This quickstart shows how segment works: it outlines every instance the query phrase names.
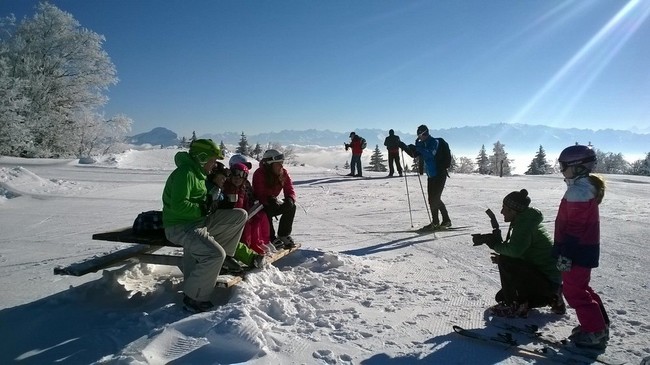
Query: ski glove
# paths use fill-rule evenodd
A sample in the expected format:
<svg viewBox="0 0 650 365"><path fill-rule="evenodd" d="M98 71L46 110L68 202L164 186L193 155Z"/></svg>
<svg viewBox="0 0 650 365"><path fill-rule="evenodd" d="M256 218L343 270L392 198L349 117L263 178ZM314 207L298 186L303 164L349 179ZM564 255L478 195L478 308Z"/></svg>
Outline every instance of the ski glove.
<svg viewBox="0 0 650 365"><path fill-rule="evenodd" d="M275 197L269 197L267 205L272 211L278 211L280 208L280 204L277 198Z"/></svg>
<svg viewBox="0 0 650 365"><path fill-rule="evenodd" d="M559 271L563 272L570 271L572 267L572 260L569 258L560 255L556 264L557 267Z"/></svg>
<svg viewBox="0 0 650 365"><path fill-rule="evenodd" d="M295 202L289 197L285 197L282 207L284 209L293 209L295 206Z"/></svg>

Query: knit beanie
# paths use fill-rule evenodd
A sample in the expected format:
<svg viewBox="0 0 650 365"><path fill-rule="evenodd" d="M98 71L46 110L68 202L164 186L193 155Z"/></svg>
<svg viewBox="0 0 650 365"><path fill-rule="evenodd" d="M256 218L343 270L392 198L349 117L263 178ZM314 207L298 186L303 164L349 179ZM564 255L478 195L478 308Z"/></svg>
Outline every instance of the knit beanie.
<svg viewBox="0 0 650 365"><path fill-rule="evenodd" d="M528 196L528 193L526 189L522 189L519 191L514 191L510 193L504 198L503 203L505 206L518 212L524 211L530 204L531 200Z"/></svg>

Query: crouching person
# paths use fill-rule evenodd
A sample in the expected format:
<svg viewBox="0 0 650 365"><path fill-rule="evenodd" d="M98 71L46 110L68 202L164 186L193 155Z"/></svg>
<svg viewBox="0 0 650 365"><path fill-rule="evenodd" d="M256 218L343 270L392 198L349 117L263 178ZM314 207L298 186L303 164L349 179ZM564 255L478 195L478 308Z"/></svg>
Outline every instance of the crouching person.
<svg viewBox="0 0 650 365"><path fill-rule="evenodd" d="M561 275L556 266L556 260L552 255L552 239L542 224L543 216L539 210L529 206L530 202L527 190L510 192L504 199L501 212L505 222L510 223L506 239L502 240L498 224L493 216L493 233L486 235L472 235L475 245L484 243L497 253L492 255L492 261L498 265L502 289L495 296L497 304L488 309L492 315L505 317L526 317L530 308L550 306L553 313L563 314L567 311L561 295Z"/></svg>
<svg viewBox="0 0 650 365"><path fill-rule="evenodd" d="M208 194L205 183L207 175L213 168L218 160L223 158L221 151L212 140L201 139L193 141L188 152L180 152L175 155L176 168L167 179L162 197L163 203L163 222L166 238L170 241L183 247L184 298L183 302L188 310L198 312L209 311L213 306L209 299L217 282L217 277L226 258L232 260L247 218L247 212L241 209L217 210L208 216Z"/></svg>

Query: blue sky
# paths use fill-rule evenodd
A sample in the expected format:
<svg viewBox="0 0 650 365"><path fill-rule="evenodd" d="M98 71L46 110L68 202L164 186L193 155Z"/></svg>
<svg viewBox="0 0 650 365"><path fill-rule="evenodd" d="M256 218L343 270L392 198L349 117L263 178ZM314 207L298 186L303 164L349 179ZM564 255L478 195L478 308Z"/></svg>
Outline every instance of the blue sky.
<svg viewBox="0 0 650 365"><path fill-rule="evenodd" d="M53 0L52 4L72 14L83 26L107 37L104 47L116 67L120 83L110 89L106 115L121 113L133 118L135 134L161 125L183 135L236 131L252 134L290 129L303 130L312 128L346 132L357 128L377 128L413 132L421 122L432 128L447 128L505 122L596 129L620 129L649 128L650 119L650 1L452 0L406 1L373 0L273 1L163 0ZM31 0L1 0L0 15L32 16L37 2Z"/></svg>

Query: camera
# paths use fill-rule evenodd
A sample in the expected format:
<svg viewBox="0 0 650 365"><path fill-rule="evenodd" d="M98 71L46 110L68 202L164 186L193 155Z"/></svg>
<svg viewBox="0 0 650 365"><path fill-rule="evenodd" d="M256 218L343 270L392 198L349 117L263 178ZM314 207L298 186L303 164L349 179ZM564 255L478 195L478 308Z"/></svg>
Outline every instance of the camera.
<svg viewBox="0 0 650 365"><path fill-rule="evenodd" d="M502 243L501 231L498 229L494 229L492 233L486 234L472 234L473 246L479 246L485 244L492 249L496 244Z"/></svg>

